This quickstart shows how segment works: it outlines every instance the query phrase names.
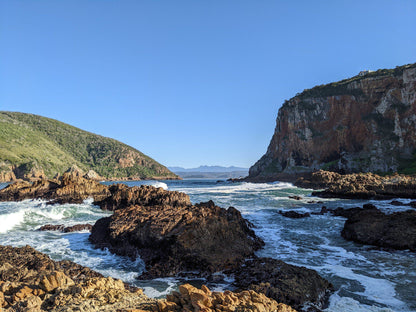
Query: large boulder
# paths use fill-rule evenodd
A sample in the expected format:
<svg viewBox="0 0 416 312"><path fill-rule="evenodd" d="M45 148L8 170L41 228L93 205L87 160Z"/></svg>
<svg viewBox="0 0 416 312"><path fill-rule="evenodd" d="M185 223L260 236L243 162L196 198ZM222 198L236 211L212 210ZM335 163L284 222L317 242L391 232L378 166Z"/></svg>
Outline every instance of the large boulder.
<svg viewBox="0 0 416 312"><path fill-rule="evenodd" d="M133 206L116 210L112 216L98 220L91 230L90 240L95 246L108 249L116 254L133 257L140 256L146 264L147 272L141 277L148 278L167 276L174 276L181 272L190 271L196 271L203 275L223 270L237 267L245 258L253 256L255 251L263 246L263 241L255 235L248 222L241 215L239 211L232 207L225 209L218 207L211 201L197 205L177 206L164 205L150 206Z"/></svg>
<svg viewBox="0 0 416 312"><path fill-rule="evenodd" d="M360 243L402 250L406 248L416 252L416 211L412 210L410 211L398 212L390 214L386 214L377 209L363 209L351 215L346 221L343 229L341 233L345 239L354 241Z"/></svg>
<svg viewBox="0 0 416 312"><path fill-rule="evenodd" d="M264 294L268 297L302 311L320 311L325 304L332 290L332 285L313 270L288 264L280 260L268 258L259 258L252 260L248 260L239 268L233 271L235 279L235 284L239 290L253 290L256 292Z"/></svg>

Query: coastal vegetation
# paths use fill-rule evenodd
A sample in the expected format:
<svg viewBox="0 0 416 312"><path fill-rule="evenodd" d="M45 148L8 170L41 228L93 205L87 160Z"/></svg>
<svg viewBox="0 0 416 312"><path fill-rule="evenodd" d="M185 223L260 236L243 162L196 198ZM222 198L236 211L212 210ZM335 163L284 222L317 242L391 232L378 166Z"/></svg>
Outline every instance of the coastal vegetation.
<svg viewBox="0 0 416 312"><path fill-rule="evenodd" d="M12 112L0 112L0 172L13 171L16 177L22 177L32 170L42 170L46 176L51 177L66 170L70 166L75 165L84 170L93 170L105 178L133 178L138 179L161 178L177 178L177 176L151 158L130 146L113 139L88 132L56 120L31 114Z"/></svg>

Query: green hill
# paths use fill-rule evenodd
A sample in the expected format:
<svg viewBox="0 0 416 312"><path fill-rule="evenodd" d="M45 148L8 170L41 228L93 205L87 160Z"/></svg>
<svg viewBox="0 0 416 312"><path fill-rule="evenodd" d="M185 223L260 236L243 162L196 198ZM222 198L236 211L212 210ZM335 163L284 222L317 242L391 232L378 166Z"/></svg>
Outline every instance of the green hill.
<svg viewBox="0 0 416 312"><path fill-rule="evenodd" d="M53 119L31 114L0 111L0 179L6 180L12 171L18 177L22 177L31 171L42 169L48 178L63 172L74 164L86 171L92 169L101 176L109 179L116 178L149 179L155 178L162 179L178 178L165 167L137 150L116 140L91 133Z"/></svg>

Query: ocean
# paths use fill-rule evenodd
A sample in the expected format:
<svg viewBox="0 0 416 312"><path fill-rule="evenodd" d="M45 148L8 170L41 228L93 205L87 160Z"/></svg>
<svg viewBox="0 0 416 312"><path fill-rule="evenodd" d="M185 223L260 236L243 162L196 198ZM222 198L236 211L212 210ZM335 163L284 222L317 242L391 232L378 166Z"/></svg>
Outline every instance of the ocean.
<svg viewBox="0 0 416 312"><path fill-rule="evenodd" d="M232 183L224 181L195 179L176 181L136 181L122 182L130 186L146 184L187 193L193 203L212 200L219 206L226 208L232 206L240 210L244 217L255 225L254 231L266 242L265 248L257 252L258 256L280 259L288 263L314 269L333 284L336 289L325 312L398 311L416 311L416 254L409 251L399 251L385 250L344 240L340 235L345 219L327 214L300 219L290 219L279 214L279 210L294 210L300 212L320 212L322 205L331 208L342 207L346 208L360 206L370 202L386 213L409 209L409 207L391 206L388 201L349 200L316 198L311 196L312 190L300 189L289 183L278 182L257 184L244 182ZM0 244L19 247L29 245L57 260L67 259L91 268L105 275L114 277L144 289L146 294L152 297L162 297L174 290L180 283L189 282L203 285L203 280L188 281L177 278L166 278L144 281L135 279L144 270L144 264L140 259L132 260L114 255L105 250L94 249L88 240L89 232L62 233L54 231L45 232L35 231L41 226L47 224L57 224L72 225L82 223L93 223L100 218L112 214L92 205L92 200L88 199L81 204L46 205L46 200L27 200L20 202L0 202ZM214 290L222 290L231 287L232 278L219 283L207 285ZM294 195L302 197L301 200L289 199ZM406 204L410 200L398 199Z"/></svg>

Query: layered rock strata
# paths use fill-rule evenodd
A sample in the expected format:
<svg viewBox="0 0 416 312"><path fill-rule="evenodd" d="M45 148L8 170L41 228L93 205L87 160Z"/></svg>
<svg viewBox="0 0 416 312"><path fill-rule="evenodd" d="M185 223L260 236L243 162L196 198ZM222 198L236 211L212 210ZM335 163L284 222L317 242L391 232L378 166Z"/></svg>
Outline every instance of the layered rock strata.
<svg viewBox="0 0 416 312"><path fill-rule="evenodd" d="M401 197L404 198L416 198L416 176L395 175L382 177L376 174L370 173L347 174L343 175L333 172L320 170L312 173L310 179L301 178L296 181L295 185L308 188L324 188L324 190L313 192L312 195L323 197L327 197L359 199L385 199Z"/></svg>
<svg viewBox="0 0 416 312"><path fill-rule="evenodd" d="M358 172L391 172L416 173L416 63L389 70L379 70L362 76L358 75L352 78L306 90L284 103L279 110L276 121L276 128L265 155L249 169L249 181L269 181L295 178L320 169L349 173Z"/></svg>
<svg viewBox="0 0 416 312"><path fill-rule="evenodd" d="M245 258L253 256L255 251L263 246L263 241L255 235L248 222L241 215L239 211L232 207L225 209L218 207L211 201L195 205L177 206L162 205L148 206L137 205L116 210L112 216L98 220L92 229L90 239L95 246L108 249L116 254L133 257L140 256L146 264L147 272L141 277L150 278L168 276L174 276L181 272L192 271L199 271L202 275L237 267Z"/></svg>

